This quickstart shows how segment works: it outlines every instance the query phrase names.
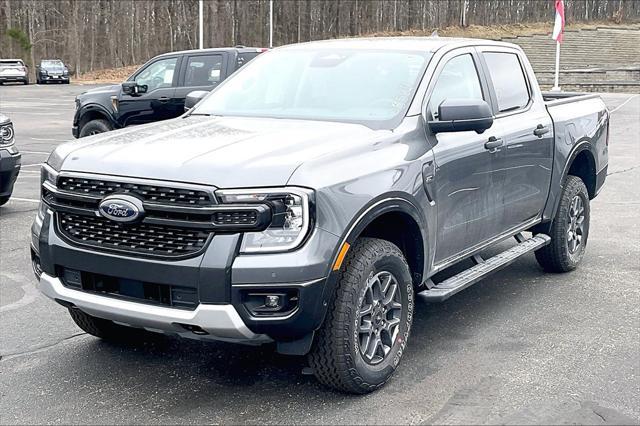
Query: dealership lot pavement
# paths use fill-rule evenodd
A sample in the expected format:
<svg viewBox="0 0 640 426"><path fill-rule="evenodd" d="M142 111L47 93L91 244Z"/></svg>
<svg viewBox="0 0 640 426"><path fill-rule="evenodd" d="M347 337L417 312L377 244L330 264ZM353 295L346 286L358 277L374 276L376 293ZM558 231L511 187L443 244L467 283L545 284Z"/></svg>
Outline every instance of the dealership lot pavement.
<svg viewBox="0 0 640 426"><path fill-rule="evenodd" d="M305 359L276 355L270 347L257 348L173 339L161 336L148 343L108 344L79 331L63 308L38 293L29 261L29 228L37 206L40 165L55 146L69 139L75 96L88 86L64 85L40 86L0 86L0 111L12 117L24 164L12 200L0 210L0 423L310 423L333 424L356 423L441 423L458 424L483 423L640 424L640 127L640 95L602 95L612 114L609 174L602 194L593 202L589 246L581 268L571 274L557 275L544 274L530 255L442 304L433 305L418 301L410 346L397 373L384 389L364 397L346 396L321 387L313 377L301 374Z"/></svg>

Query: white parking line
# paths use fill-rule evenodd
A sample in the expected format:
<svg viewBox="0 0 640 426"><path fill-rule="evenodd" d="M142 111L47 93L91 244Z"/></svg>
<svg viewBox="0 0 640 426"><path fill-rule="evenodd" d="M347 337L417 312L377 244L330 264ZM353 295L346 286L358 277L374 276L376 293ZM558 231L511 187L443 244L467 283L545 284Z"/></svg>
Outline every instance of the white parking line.
<svg viewBox="0 0 640 426"><path fill-rule="evenodd" d="M26 167L34 167L38 166L39 167L43 165L43 163L36 163L34 164L28 164L20 166L23 168Z"/></svg>
<svg viewBox="0 0 640 426"><path fill-rule="evenodd" d="M30 151L20 150L20 153L27 154L32 154L45 155L49 155L50 153L51 152L37 151Z"/></svg>
<svg viewBox="0 0 640 426"><path fill-rule="evenodd" d="M9 201L9 202L16 201L21 202L40 203L40 200L34 199L23 198L17 197L11 197Z"/></svg>
<svg viewBox="0 0 640 426"><path fill-rule="evenodd" d="M64 140L49 138L39 138L31 137L30 139L38 141L46 141L61 142L65 142L68 140Z"/></svg>
<svg viewBox="0 0 640 426"><path fill-rule="evenodd" d="M629 102L633 99L639 96L637 93L636 95L631 96L621 104L609 112L611 114L618 110Z"/></svg>

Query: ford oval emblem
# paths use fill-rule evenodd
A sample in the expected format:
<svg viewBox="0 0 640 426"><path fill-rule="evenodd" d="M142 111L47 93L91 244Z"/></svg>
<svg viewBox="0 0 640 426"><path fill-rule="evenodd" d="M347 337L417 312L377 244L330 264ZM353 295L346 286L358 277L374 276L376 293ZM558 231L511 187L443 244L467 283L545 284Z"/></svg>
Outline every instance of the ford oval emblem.
<svg viewBox="0 0 640 426"><path fill-rule="evenodd" d="M116 194L104 198L99 205L99 211L102 216L111 220L119 222L133 222L142 218L144 212L141 200L133 196Z"/></svg>

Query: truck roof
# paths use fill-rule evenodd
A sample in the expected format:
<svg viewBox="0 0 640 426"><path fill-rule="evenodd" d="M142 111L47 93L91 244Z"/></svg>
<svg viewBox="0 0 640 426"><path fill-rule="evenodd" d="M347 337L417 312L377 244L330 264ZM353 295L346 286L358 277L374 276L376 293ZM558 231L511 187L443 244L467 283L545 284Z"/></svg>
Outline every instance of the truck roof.
<svg viewBox="0 0 640 426"><path fill-rule="evenodd" d="M154 57L160 57L170 55L178 54L201 53L226 52L224 51L236 51L240 53L253 52L260 52L266 49L265 48L253 47L238 46L234 47L226 47L214 48L198 49L194 49L178 51L167 52Z"/></svg>
<svg viewBox="0 0 640 426"><path fill-rule="evenodd" d="M515 44L483 39L443 37L432 36L426 37L399 36L395 37L377 37L355 38L336 39L317 41L313 41L305 43L283 46L283 48L292 49L303 48L311 46L318 48L375 49L406 51L426 51L433 52L445 46L454 45L457 47L464 46L490 45L501 46L505 46L519 48Z"/></svg>

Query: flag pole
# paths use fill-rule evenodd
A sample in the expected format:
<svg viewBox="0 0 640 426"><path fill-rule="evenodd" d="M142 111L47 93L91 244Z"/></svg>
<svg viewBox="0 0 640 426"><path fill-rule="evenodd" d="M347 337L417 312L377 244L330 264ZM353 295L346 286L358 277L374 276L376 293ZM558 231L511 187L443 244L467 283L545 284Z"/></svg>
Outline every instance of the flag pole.
<svg viewBox="0 0 640 426"><path fill-rule="evenodd" d="M555 83L553 89L552 87L552 91L559 91L561 90L559 86L559 70L560 48L560 43L558 40L556 43L556 49L555 70Z"/></svg>
<svg viewBox="0 0 640 426"><path fill-rule="evenodd" d="M203 49L203 0L199 0L198 10L199 14L199 49Z"/></svg>
<svg viewBox="0 0 640 426"><path fill-rule="evenodd" d="M273 0L270 0L269 5L269 48L273 48Z"/></svg>

